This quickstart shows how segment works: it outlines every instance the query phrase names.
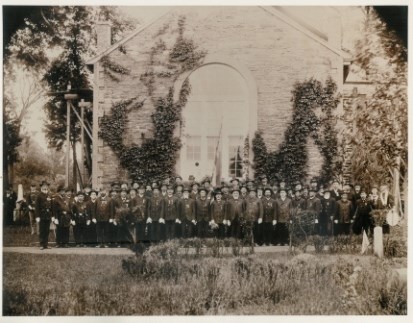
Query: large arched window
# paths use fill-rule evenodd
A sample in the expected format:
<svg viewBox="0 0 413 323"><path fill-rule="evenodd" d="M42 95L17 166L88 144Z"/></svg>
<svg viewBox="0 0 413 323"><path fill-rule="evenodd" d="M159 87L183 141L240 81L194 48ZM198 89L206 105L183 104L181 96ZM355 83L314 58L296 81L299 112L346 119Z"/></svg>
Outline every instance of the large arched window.
<svg viewBox="0 0 413 323"><path fill-rule="evenodd" d="M191 92L187 103L182 112L183 118L183 126L181 130L181 137L183 145L180 157L180 172L184 179L193 174L198 180L207 175L213 175L220 174L222 178L242 177L242 159L245 139L249 132L249 102L247 85L241 74L233 68L224 64L214 63L205 65L194 71L189 77Z"/></svg>

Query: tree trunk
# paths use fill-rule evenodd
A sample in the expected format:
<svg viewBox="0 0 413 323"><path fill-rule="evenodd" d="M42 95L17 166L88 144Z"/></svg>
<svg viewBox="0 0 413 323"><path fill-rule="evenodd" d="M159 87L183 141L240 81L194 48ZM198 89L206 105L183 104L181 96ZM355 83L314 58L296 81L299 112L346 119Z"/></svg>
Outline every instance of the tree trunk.
<svg viewBox="0 0 413 323"><path fill-rule="evenodd" d="M397 156L395 162L395 166L393 172L394 177L393 178L393 187L394 205L394 209L402 216L400 205L400 158L401 157Z"/></svg>
<svg viewBox="0 0 413 323"><path fill-rule="evenodd" d="M72 142L73 159L73 163L72 167L73 171L73 184L72 184L75 190L77 187L77 156L76 151L75 142Z"/></svg>

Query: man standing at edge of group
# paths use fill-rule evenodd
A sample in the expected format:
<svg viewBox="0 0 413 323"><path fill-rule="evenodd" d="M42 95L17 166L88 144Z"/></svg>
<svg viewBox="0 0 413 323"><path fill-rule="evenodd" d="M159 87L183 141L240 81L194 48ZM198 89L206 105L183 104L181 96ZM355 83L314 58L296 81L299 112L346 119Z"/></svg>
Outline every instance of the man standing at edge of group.
<svg viewBox="0 0 413 323"><path fill-rule="evenodd" d="M41 250L46 249L51 249L48 245L48 240L51 220L53 216L52 211L52 198L49 192L49 184L47 181L43 181L40 186L41 190L40 194L37 197L35 207L36 221L39 225L39 236L40 248Z"/></svg>

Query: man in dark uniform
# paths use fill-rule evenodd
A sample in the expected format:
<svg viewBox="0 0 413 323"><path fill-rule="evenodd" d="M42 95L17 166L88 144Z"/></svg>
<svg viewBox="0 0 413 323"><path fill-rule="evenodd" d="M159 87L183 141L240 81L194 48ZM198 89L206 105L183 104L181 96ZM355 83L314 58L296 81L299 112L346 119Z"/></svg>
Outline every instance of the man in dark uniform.
<svg viewBox="0 0 413 323"><path fill-rule="evenodd" d="M225 227L226 219L225 221L226 202L222 198L222 192L220 188L217 188L214 193L214 199L210 205L210 212L211 226L215 227L214 231L215 235L218 239L225 239Z"/></svg>
<svg viewBox="0 0 413 323"><path fill-rule="evenodd" d="M228 200L232 198L232 195L230 194L228 185L225 184L225 182L222 186L221 193L222 191L222 199L227 202Z"/></svg>
<svg viewBox="0 0 413 323"><path fill-rule="evenodd" d="M175 193L174 195L179 199L181 199L183 196L183 185L181 184L179 184L175 186Z"/></svg>
<svg viewBox="0 0 413 323"><path fill-rule="evenodd" d="M271 188L267 187L264 190L264 196L262 200L263 208L263 241L265 245L269 245L274 242L274 230L276 223L276 205L275 200L271 197L273 194Z"/></svg>
<svg viewBox="0 0 413 323"><path fill-rule="evenodd" d="M314 232L312 233L318 234L319 232L319 220L321 209L321 203L320 199L316 196L317 191L313 188L310 188L309 195L309 196L306 202L306 209L311 215L313 219L314 225Z"/></svg>
<svg viewBox="0 0 413 323"><path fill-rule="evenodd" d="M240 191L240 197L242 200L246 200L249 196L248 194L248 190L246 186L241 186ZM252 188L256 189L253 187L252 187Z"/></svg>
<svg viewBox="0 0 413 323"><path fill-rule="evenodd" d="M96 221L97 203L97 196L98 192L96 190L92 189L89 192L89 199L87 202L86 200L87 206L86 210L88 218L86 229L86 244L91 245L96 245L97 241L96 225L97 219Z"/></svg>
<svg viewBox="0 0 413 323"><path fill-rule="evenodd" d="M149 202L148 211L148 219L151 224L150 227L150 240L156 243L160 241L160 240L164 240L164 229L165 223L162 223L161 219L164 220L164 205L165 201L160 195L159 189L156 186L153 190L153 194Z"/></svg>
<svg viewBox="0 0 413 323"><path fill-rule="evenodd" d="M260 197L259 199L256 195L257 192L255 188L252 188L249 193L249 197L245 201L245 209L243 221L244 237L244 241L248 244L252 246L256 243L262 246L262 229L263 211L263 207Z"/></svg>
<svg viewBox="0 0 413 323"><path fill-rule="evenodd" d="M97 240L100 248L108 248L108 244L110 241L111 237L110 235L109 220L114 218L115 207L114 202L108 195L106 189L101 189L100 195L97 199L96 204L96 230Z"/></svg>
<svg viewBox="0 0 413 323"><path fill-rule="evenodd" d="M353 209L352 204L348 197L347 193L343 192L341 196L341 199L336 202L336 214L334 222L337 228L335 231L335 235L341 234L348 235L350 234L350 226L353 221Z"/></svg>
<svg viewBox="0 0 413 323"><path fill-rule="evenodd" d="M276 228L277 244L283 245L288 244L289 236L289 231L288 227L290 219L290 212L292 207L292 203L291 199L287 197L286 189L280 189L279 194L280 192L280 198L276 200L276 207L277 221Z"/></svg>
<svg viewBox="0 0 413 323"><path fill-rule="evenodd" d="M207 198L207 190L203 187L202 186L199 190L199 197L195 202L195 217L197 224L197 233L199 238L206 238L208 233L208 225L210 220L209 213L209 206L210 202Z"/></svg>
<svg viewBox="0 0 413 323"><path fill-rule="evenodd" d="M27 204L29 212L29 218L31 230L31 235L33 235L38 232L38 226L35 219L35 205L37 197L39 193L36 188L36 184L32 183L30 186L30 192L27 194L26 199Z"/></svg>
<svg viewBox="0 0 413 323"><path fill-rule="evenodd" d="M190 193L189 197L194 200L194 201L198 199L199 195L198 189L199 187L198 183L194 182L192 185L192 191Z"/></svg>
<svg viewBox="0 0 413 323"><path fill-rule="evenodd" d="M130 215L130 200L128 196L128 192L125 188L121 189L120 197L115 200L116 204L115 209L115 217L114 224L116 228L116 239L115 243L118 248L123 244L128 243L128 244L133 242L133 238L130 233L128 229L128 222Z"/></svg>
<svg viewBox="0 0 413 323"><path fill-rule="evenodd" d="M237 188L232 191L232 198L227 201L226 215L227 225L231 229L227 231L230 232L230 236L237 239L241 238L241 219L243 218L245 210L245 201L240 198L240 192L238 188Z"/></svg>
<svg viewBox="0 0 413 323"><path fill-rule="evenodd" d="M147 223L148 213L148 209L149 201L145 195L145 188L142 183L138 190L138 194L131 194L131 213L132 221L135 225L135 242L142 242L146 240L146 236L145 231Z"/></svg>
<svg viewBox="0 0 413 323"><path fill-rule="evenodd" d="M182 234L183 238L192 238L194 235L196 227L195 208L195 201L189 197L190 189L188 186L183 189L183 196L181 200L181 204L182 226Z"/></svg>
<svg viewBox="0 0 413 323"><path fill-rule="evenodd" d="M48 240L51 220L53 216L53 212L52 208L53 206L53 202L52 197L49 191L49 183L43 181L40 186L41 187L41 191L37 197L35 206L36 222L39 223L39 236L40 248L41 250L46 249L51 249L48 246Z"/></svg>
<svg viewBox="0 0 413 323"><path fill-rule="evenodd" d="M310 189L315 190L313 191L318 192L319 188L318 187L318 183L316 179L314 177L312 180L311 178L310 185Z"/></svg>
<svg viewBox="0 0 413 323"><path fill-rule="evenodd" d="M331 196L330 191L326 190L325 189L323 197L321 200L321 210L320 217L318 222L319 222L320 235L322 236L326 236L330 233L331 234L333 234L333 226L332 221L336 212L336 200L332 197Z"/></svg>
<svg viewBox="0 0 413 323"><path fill-rule="evenodd" d="M356 233L362 233L364 229L369 236L373 235L374 225L373 227L372 219L370 213L372 210L372 206L367 199L367 194L365 190L360 190L360 199L356 201L355 220L353 230Z"/></svg>
<svg viewBox="0 0 413 323"><path fill-rule="evenodd" d="M86 210L87 204L84 200L84 193L80 191L77 194L77 201L73 203L72 208L72 223L75 242L77 247L81 247L81 246L85 247L86 240L87 238L86 233L87 235L87 230L86 225L87 227L88 216Z"/></svg>
<svg viewBox="0 0 413 323"><path fill-rule="evenodd" d="M166 240L170 240L175 238L176 230L176 224L179 224L180 220L180 200L174 196L174 190L172 185L167 187L167 195L164 199L164 216L165 222Z"/></svg>
<svg viewBox="0 0 413 323"><path fill-rule="evenodd" d="M65 188L60 184L57 189L57 194L53 200L53 208L54 222L56 226L56 248L67 247L69 243L69 236L71 217L71 205L70 201L66 198L65 193Z"/></svg>

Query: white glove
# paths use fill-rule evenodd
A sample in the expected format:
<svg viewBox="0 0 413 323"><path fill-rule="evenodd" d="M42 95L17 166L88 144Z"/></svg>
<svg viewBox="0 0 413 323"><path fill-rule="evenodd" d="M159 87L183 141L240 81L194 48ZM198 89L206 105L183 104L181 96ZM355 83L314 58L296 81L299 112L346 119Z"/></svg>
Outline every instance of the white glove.
<svg viewBox="0 0 413 323"><path fill-rule="evenodd" d="M278 224L277 223L277 220L273 220L272 223L274 225Z"/></svg>
<svg viewBox="0 0 413 323"><path fill-rule="evenodd" d="M333 216L330 216L330 220L333 220Z"/></svg>
<svg viewBox="0 0 413 323"><path fill-rule="evenodd" d="M261 224L262 222L262 218L259 218L258 220L258 224Z"/></svg>
<svg viewBox="0 0 413 323"><path fill-rule="evenodd" d="M59 223L58 219L55 219L54 222L57 226Z"/></svg>
<svg viewBox="0 0 413 323"><path fill-rule="evenodd" d="M113 219L109 219L109 223L112 223L113 221Z"/></svg>
<svg viewBox="0 0 413 323"><path fill-rule="evenodd" d="M196 225L196 221L194 220L192 220L192 222L195 226Z"/></svg>
<svg viewBox="0 0 413 323"><path fill-rule="evenodd" d="M51 220L53 223L55 221L55 217L52 217Z"/></svg>
<svg viewBox="0 0 413 323"><path fill-rule="evenodd" d="M318 219L315 219L315 223L317 224L318 223Z"/></svg>
<svg viewBox="0 0 413 323"><path fill-rule="evenodd" d="M226 225L227 224L227 220L223 220L223 224Z"/></svg>
<svg viewBox="0 0 413 323"><path fill-rule="evenodd" d="M165 220L162 218L160 218L159 221L159 223L161 223L165 224Z"/></svg>
<svg viewBox="0 0 413 323"><path fill-rule="evenodd" d="M116 227L117 223L114 219L113 223Z"/></svg>
<svg viewBox="0 0 413 323"><path fill-rule="evenodd" d="M152 223L152 220L149 216L146 222L147 223Z"/></svg>
<svg viewBox="0 0 413 323"><path fill-rule="evenodd" d="M337 224L338 224L338 220L334 220L334 223Z"/></svg>
<svg viewBox="0 0 413 323"><path fill-rule="evenodd" d="M39 223L40 222L40 218L38 217L36 217L36 222Z"/></svg>
<svg viewBox="0 0 413 323"><path fill-rule="evenodd" d="M91 222L90 220L87 220L86 224L89 226Z"/></svg>
<svg viewBox="0 0 413 323"><path fill-rule="evenodd" d="M179 223L180 222L179 219L175 219L177 220L174 222Z"/></svg>
<svg viewBox="0 0 413 323"><path fill-rule="evenodd" d="M290 222L291 225L293 221L292 220L288 221Z"/></svg>
<svg viewBox="0 0 413 323"><path fill-rule="evenodd" d="M75 220L72 220L71 222L72 226L75 226L76 224Z"/></svg>
<svg viewBox="0 0 413 323"><path fill-rule="evenodd" d="M95 218L91 220L93 221L91 222L94 222L96 225L97 221Z"/></svg>
<svg viewBox="0 0 413 323"><path fill-rule="evenodd" d="M228 227L229 226L231 225L231 221L229 220L227 220Z"/></svg>
<svg viewBox="0 0 413 323"><path fill-rule="evenodd" d="M355 221L352 219L349 221L352 223Z"/></svg>

